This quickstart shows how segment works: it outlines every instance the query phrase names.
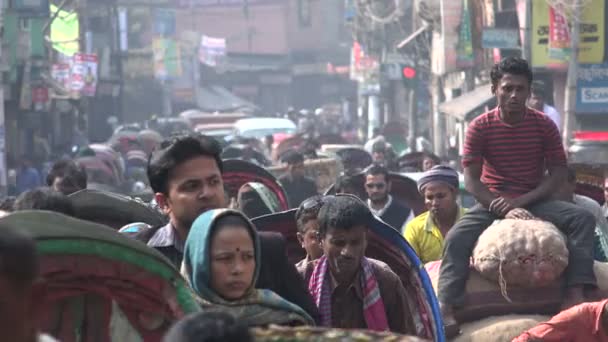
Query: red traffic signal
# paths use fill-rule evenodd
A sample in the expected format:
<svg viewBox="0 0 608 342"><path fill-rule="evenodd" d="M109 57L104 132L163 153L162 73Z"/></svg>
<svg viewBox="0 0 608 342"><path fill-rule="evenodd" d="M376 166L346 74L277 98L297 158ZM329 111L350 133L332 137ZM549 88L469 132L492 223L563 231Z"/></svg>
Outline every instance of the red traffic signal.
<svg viewBox="0 0 608 342"><path fill-rule="evenodd" d="M417 72L415 68L408 66L404 66L402 69L402 74L405 79L415 79L417 75Z"/></svg>

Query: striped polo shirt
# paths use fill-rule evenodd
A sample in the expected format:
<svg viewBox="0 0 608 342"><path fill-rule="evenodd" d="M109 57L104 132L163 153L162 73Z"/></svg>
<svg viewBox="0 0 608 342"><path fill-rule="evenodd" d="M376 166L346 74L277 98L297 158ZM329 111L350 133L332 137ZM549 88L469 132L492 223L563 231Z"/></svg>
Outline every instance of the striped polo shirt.
<svg viewBox="0 0 608 342"><path fill-rule="evenodd" d="M465 168L475 163L482 163L482 172L481 181L495 194L507 197L516 197L531 191L539 185L548 166L567 166L566 156L558 129L549 117L540 112L528 108L523 120L513 125L505 123L500 117L500 112L497 108L474 119L467 128L462 163Z"/></svg>

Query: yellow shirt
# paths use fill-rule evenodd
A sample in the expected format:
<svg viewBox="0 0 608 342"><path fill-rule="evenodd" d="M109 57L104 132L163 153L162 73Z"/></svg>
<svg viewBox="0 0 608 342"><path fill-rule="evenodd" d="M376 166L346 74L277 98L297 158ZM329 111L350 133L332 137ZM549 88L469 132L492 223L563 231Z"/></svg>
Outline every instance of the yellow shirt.
<svg viewBox="0 0 608 342"><path fill-rule="evenodd" d="M442 257L444 238L440 230L431 218L429 210L415 218L406 225L403 235L419 257L423 264L432 261L440 260ZM460 207L456 221L459 220L466 210Z"/></svg>

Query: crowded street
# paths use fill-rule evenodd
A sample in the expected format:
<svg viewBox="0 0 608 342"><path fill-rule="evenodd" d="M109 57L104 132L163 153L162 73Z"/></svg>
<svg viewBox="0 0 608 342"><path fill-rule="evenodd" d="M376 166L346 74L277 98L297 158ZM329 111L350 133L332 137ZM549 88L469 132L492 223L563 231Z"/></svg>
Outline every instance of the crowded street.
<svg viewBox="0 0 608 342"><path fill-rule="evenodd" d="M307 341L608 342L608 118L608 57L605 40L606 0L430 0L180 0L40 0L0 3L2 29L0 111L0 342L303 342Z"/></svg>

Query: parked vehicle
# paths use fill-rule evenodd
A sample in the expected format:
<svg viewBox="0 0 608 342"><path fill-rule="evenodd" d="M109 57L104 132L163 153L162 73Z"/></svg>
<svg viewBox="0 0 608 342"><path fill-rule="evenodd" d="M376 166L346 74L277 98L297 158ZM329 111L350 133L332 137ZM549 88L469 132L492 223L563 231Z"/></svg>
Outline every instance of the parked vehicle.
<svg viewBox="0 0 608 342"><path fill-rule="evenodd" d="M249 138L263 139L266 135L273 135L279 133L292 134L296 134L296 126L290 119L279 118L262 117L256 118L241 119L235 122L234 127L234 135Z"/></svg>

